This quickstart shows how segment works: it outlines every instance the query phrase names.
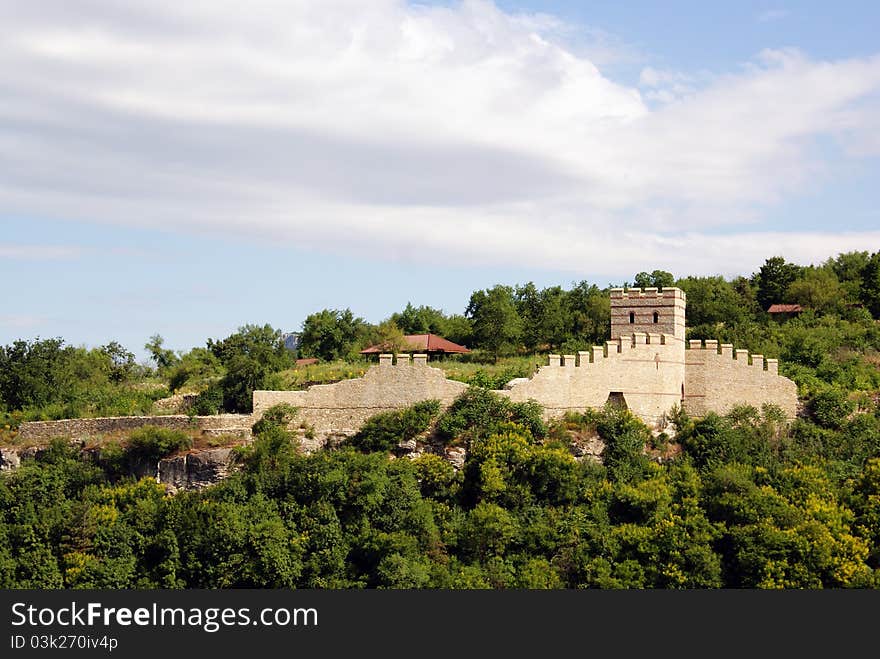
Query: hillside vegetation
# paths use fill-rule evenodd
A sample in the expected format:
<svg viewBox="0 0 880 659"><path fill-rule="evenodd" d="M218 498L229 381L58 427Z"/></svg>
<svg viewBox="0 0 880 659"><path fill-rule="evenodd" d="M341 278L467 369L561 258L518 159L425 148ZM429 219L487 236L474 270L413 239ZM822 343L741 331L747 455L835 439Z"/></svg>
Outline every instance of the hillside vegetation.
<svg viewBox="0 0 880 659"><path fill-rule="evenodd" d="M138 440L90 461L61 441L0 479L0 587L40 588L320 587L325 588L799 588L880 587L880 325L880 254L850 253L807 268L773 258L749 278L689 277L678 279L661 271L638 274L633 284L682 287L688 294L689 338L714 338L781 360L781 372L797 381L804 410L792 423L772 407L745 407L695 420L676 410L669 434L657 436L624 409L583 410L546 427L536 404L513 404L488 392L508 379L529 374L542 351L572 352L607 338L607 291L582 283L570 288L501 287L475 292L461 317L413 305L374 327L344 312L326 310L305 319L300 356L318 356L321 370L299 372L275 329L253 325L182 355L167 351L157 335L148 344L155 366L147 370L117 343L91 350L64 346L61 339L20 341L0 349L0 407L9 435L22 419L146 411L155 399L173 391L198 391L201 411L248 411L253 388L306 386L310 382L355 377L369 364L352 358L361 345L426 330L475 348L473 355L436 364L473 385L443 414L430 402L374 419L339 448L302 456L285 422L296 410L270 415L255 428L256 441L240 450L241 470L213 488L169 496L154 481L136 481L125 474L126 451L166 451L185 446L162 437ZM396 442L428 436L442 445L466 447L468 458L460 471L433 453L410 459L392 457ZM602 463L573 457L572 439L597 434L604 440ZM806 309L795 317L774 320L765 309L774 302L799 303Z"/></svg>

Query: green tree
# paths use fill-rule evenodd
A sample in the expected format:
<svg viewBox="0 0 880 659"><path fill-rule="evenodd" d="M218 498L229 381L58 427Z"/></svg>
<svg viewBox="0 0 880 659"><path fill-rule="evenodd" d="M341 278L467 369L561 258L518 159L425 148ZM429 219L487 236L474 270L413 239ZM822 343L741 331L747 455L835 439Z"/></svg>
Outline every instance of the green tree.
<svg viewBox="0 0 880 659"><path fill-rule="evenodd" d="M392 314L390 320L406 334L417 334L432 333L445 336L446 326L446 318L442 311L428 306L415 307L409 301L402 312Z"/></svg>
<svg viewBox="0 0 880 659"><path fill-rule="evenodd" d="M862 303L870 312L874 318L880 318L880 250L871 256L864 268L862 272L860 291L860 299Z"/></svg>
<svg viewBox="0 0 880 659"><path fill-rule="evenodd" d="M43 406L58 398L59 392L58 370L61 362L70 357L71 349L63 347L63 340L59 338L32 341L18 340L7 346L0 347L0 399L8 409L16 410L31 406Z"/></svg>
<svg viewBox="0 0 880 659"><path fill-rule="evenodd" d="M763 310L775 303L784 303L788 301L789 286L799 277L801 270L800 266L786 262L782 256L776 256L765 260L755 278L757 286L757 300Z"/></svg>
<svg viewBox="0 0 880 659"><path fill-rule="evenodd" d="M180 360L172 350L164 348L164 340L162 336L157 333L151 337L144 347L150 355L150 358L155 362L159 372L163 373L176 364Z"/></svg>
<svg viewBox="0 0 880 659"><path fill-rule="evenodd" d="M177 362L171 366L167 372L169 387L172 392L184 389L202 389L214 383L221 378L224 373L224 368L219 358L208 348L196 347L181 356Z"/></svg>
<svg viewBox="0 0 880 659"><path fill-rule="evenodd" d="M365 339L368 327L364 320L354 316L349 308L343 310L326 309L308 316L303 323L301 335L300 354L307 357L315 357L325 360L334 360L348 356L355 351L359 342Z"/></svg>
<svg viewBox="0 0 880 659"><path fill-rule="evenodd" d="M217 357L226 371L220 382L220 386L223 392L223 406L227 411L247 413L252 410L252 395L254 390L264 388L269 374L293 366L293 356L285 347L280 331L267 326L245 325L235 333L220 341L207 340L208 349Z"/></svg>
<svg viewBox="0 0 880 659"><path fill-rule="evenodd" d="M833 270L828 268L818 268L810 267L803 271L803 276L789 284L788 295L790 301L807 307L819 313L826 313L834 310L841 306L845 294Z"/></svg>
<svg viewBox="0 0 880 659"><path fill-rule="evenodd" d="M634 278L633 287L642 288L654 287L660 289L667 287L671 287L675 285L675 277L669 272L661 270L653 270L650 274L646 272L640 272Z"/></svg>
<svg viewBox="0 0 880 659"><path fill-rule="evenodd" d="M384 321L371 330L369 341L371 345L379 345L384 352L395 354L402 352L411 350L411 346L406 342L404 331L398 327L395 321L389 319Z"/></svg>
<svg viewBox="0 0 880 659"><path fill-rule="evenodd" d="M567 295L567 301L571 326L569 340L577 343L585 349L590 346L602 344L610 334L610 300L606 292L591 284L586 281L581 281L574 285Z"/></svg>
<svg viewBox="0 0 880 659"><path fill-rule="evenodd" d="M736 325L746 319L746 314L740 297L732 285L721 276L698 277L690 276L677 281L676 285L684 291L687 297L687 321L689 329L701 328L695 335L706 334L708 338L716 338L714 333L719 327Z"/></svg>
<svg viewBox="0 0 880 659"><path fill-rule="evenodd" d="M839 254L834 258L830 258L823 263L824 267L829 268L833 271L845 292L849 303L858 302L864 268L870 260L870 253L866 251L853 251Z"/></svg>
<svg viewBox="0 0 880 659"><path fill-rule="evenodd" d="M522 334L522 322L517 311L514 289L508 286L498 285L493 288L474 292L471 296L466 312L467 317L472 320L475 345L487 351L496 361L500 355L515 351Z"/></svg>
<svg viewBox="0 0 880 659"><path fill-rule="evenodd" d="M107 356L109 363L109 376L111 381L118 383L130 380L135 371L136 365L135 358L133 354L116 341L112 341L98 349Z"/></svg>

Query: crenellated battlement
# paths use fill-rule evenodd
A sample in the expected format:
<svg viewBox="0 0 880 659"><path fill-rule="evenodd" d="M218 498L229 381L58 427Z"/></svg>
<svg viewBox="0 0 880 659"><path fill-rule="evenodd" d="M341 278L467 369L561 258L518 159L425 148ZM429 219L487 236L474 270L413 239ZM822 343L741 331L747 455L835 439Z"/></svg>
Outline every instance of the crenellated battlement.
<svg viewBox="0 0 880 659"><path fill-rule="evenodd" d="M610 289L610 299L614 300L629 299L658 299L656 298L686 300L686 295L684 291L678 288L672 287L668 287L661 290L651 287L645 288L631 288L627 289L621 288L614 288Z"/></svg>
<svg viewBox="0 0 880 659"><path fill-rule="evenodd" d="M751 354L745 349L734 349L732 344L721 344L716 340L691 339L686 354L686 386L684 406L689 413L700 416L712 411L723 413L740 404L749 404L759 407L765 403L771 403L783 409L789 417L794 417L797 404L796 385L789 379L779 375L778 359L766 358L761 354Z"/></svg>
<svg viewBox="0 0 880 659"><path fill-rule="evenodd" d="M680 288L666 288L659 290L655 288L629 289L612 289L610 297L611 315L611 338L627 337L637 333L658 334L667 336L667 341L684 341L685 333L685 317L686 295Z"/></svg>
<svg viewBox="0 0 880 659"><path fill-rule="evenodd" d="M738 349L734 350L732 344L721 344L719 348L718 340L706 340L705 345L701 339L692 339L688 341L688 351L704 351L709 354L726 358L732 361L736 366L754 368L755 370L768 371L774 374L778 374L778 360L767 358L760 354L751 354L745 349Z"/></svg>
<svg viewBox="0 0 880 659"><path fill-rule="evenodd" d="M737 405L747 404L759 407L766 402L777 405L792 419L797 407L796 385L778 373L778 361L716 340L685 340L685 292L677 288L611 289L611 336L604 343L576 353L547 355L547 364L530 377L511 379L499 393L516 402L534 400L542 406L548 419L572 411L603 407L608 401L623 402L633 413L648 423L659 423L670 410L679 405L694 417L713 412L724 414ZM449 380L441 369L429 365L427 354L385 354L361 377L330 384L314 385L303 391L254 391L254 418L278 402L288 402L299 409L298 420L314 426L319 434L355 432L371 415L430 399L438 399L445 408L469 386L463 382Z"/></svg>
<svg viewBox="0 0 880 659"><path fill-rule="evenodd" d="M398 366L402 367L407 366L427 366L427 354L418 353L410 355L406 353L394 355L390 353L383 353L379 355L379 366L384 368Z"/></svg>
<svg viewBox="0 0 880 659"><path fill-rule="evenodd" d="M579 351L575 354L563 355L550 353L547 357L547 367L588 367L592 364L602 363L619 355L625 354L633 350L637 350L641 347L650 347L654 348L672 346L672 343L667 343L667 336L663 334L642 333L637 332L627 337L620 337L606 341L604 346L593 346L590 351Z"/></svg>

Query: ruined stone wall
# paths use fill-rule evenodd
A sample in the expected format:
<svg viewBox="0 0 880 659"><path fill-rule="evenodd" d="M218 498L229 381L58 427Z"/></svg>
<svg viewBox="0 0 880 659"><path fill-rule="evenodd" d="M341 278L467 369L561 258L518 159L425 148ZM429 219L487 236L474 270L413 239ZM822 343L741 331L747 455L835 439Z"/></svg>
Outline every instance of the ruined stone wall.
<svg viewBox="0 0 880 659"><path fill-rule="evenodd" d="M550 355L549 365L541 368L531 379L519 379L510 383L507 391L501 392L517 402L533 399L543 405L548 418L562 415L567 411L583 411L588 407L601 408L614 392L622 394L628 408L648 423L656 423L664 413L680 402L685 375L684 352L683 342L658 334L635 333L629 336L606 342L605 346L596 346L589 352L579 352L577 358L573 355Z"/></svg>
<svg viewBox="0 0 880 659"><path fill-rule="evenodd" d="M149 425L165 428L197 432L206 435L219 435L228 434L243 437L251 437L251 415L223 414L210 416L165 415L155 416L104 417L96 418L70 419L54 421L26 422L21 424L18 435L19 439L34 441L47 441L57 437L65 437L75 439L85 439L110 434L126 432Z"/></svg>
<svg viewBox="0 0 880 659"><path fill-rule="evenodd" d="M278 403L288 403L300 409L296 421L310 424L318 434L356 432L368 418L381 412L403 408L424 400L437 399L445 409L468 387L465 383L448 380L442 370L427 366L427 355L417 354L411 357L399 354L397 364L392 363L392 356L382 354L378 365L370 368L363 377L325 385L314 385L303 391L255 391L253 399L255 421L269 408Z"/></svg>
<svg viewBox="0 0 880 659"><path fill-rule="evenodd" d="M690 340L690 349L686 351L686 381L684 409L693 416L703 416L710 411L722 414L729 412L735 405L748 404L760 409L763 403L778 405L790 419L795 417L797 409L797 388L794 382L778 374L778 359L766 359L761 355L749 355L747 350L733 350L732 344L721 344L720 349L717 340L707 340L704 346L701 340Z"/></svg>

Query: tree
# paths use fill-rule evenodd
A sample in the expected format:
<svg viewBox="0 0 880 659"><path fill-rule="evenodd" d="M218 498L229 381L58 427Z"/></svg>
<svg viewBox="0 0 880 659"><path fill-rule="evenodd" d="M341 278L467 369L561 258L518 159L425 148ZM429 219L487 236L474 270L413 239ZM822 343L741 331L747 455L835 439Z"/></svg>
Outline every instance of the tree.
<svg viewBox="0 0 880 659"><path fill-rule="evenodd" d="M384 321L370 331L370 344L381 346L382 350L387 353L397 354L409 348L409 345L405 339L405 334L397 325L394 321L389 319Z"/></svg>
<svg viewBox="0 0 880 659"><path fill-rule="evenodd" d="M609 296L595 285L591 285L586 281L581 281L572 287L567 296L567 304L570 314L569 318L571 325L569 340L581 343L584 347L602 344L610 334L610 301Z"/></svg>
<svg viewBox="0 0 880 659"><path fill-rule="evenodd" d="M235 333L220 341L207 340L208 349L220 360L226 372L220 382L223 393L223 406L227 411L246 413L252 411L252 395L253 391L264 387L268 375L293 365L293 357L285 346L280 331L267 326L245 325Z"/></svg>
<svg viewBox="0 0 880 659"><path fill-rule="evenodd" d="M542 342L542 329L541 325L542 311L542 305L539 291L532 281L524 285L515 287L515 300L517 312L522 322L522 333L521 338L526 348L530 351L534 351Z"/></svg>
<svg viewBox="0 0 880 659"><path fill-rule="evenodd" d="M762 309L766 311L769 306L775 303L782 303L787 302L789 287L800 275L801 267L791 263L787 263L783 257L777 256L767 259L756 275L757 290L757 299Z"/></svg>
<svg viewBox="0 0 880 659"><path fill-rule="evenodd" d="M826 260L822 267L829 268L833 271L845 292L849 302L858 302L860 295L860 291L864 269L870 259L870 253L866 251L853 251L839 254L836 258Z"/></svg>
<svg viewBox="0 0 880 659"><path fill-rule="evenodd" d="M880 250L871 256L864 268L862 272L862 280L860 288L860 300L871 313L874 318L880 318Z"/></svg>
<svg viewBox="0 0 880 659"><path fill-rule="evenodd" d="M389 320L402 330L403 334L417 334L432 333L445 336L445 324L446 318L442 311L428 306L414 307L409 301L402 312L392 314Z"/></svg>
<svg viewBox="0 0 880 659"><path fill-rule="evenodd" d="M733 325L745 319L745 314L741 299L732 285L721 276L697 277L691 276L677 281L676 285L684 291L687 297L687 323L690 328L705 326Z"/></svg>
<svg viewBox="0 0 880 659"><path fill-rule="evenodd" d="M117 383L126 381L130 379L134 371L136 364L135 359L133 354L116 341L111 341L109 344L102 346L99 350L106 355L109 361L109 374L110 380Z"/></svg>
<svg viewBox="0 0 880 659"><path fill-rule="evenodd" d="M788 294L789 300L794 303L800 304L822 314L831 311L838 307L844 298L844 292L833 270L829 268L818 268L810 267L803 272L803 276L790 284Z"/></svg>
<svg viewBox="0 0 880 659"><path fill-rule="evenodd" d="M163 348L164 340L162 336L157 333L151 337L144 347L150 354L150 358L155 362L160 373L164 372L177 363L179 359L172 350Z"/></svg>
<svg viewBox="0 0 880 659"><path fill-rule="evenodd" d="M475 345L487 351L496 361L501 354L513 352L516 348L522 333L522 322L516 308L514 289L508 286L498 285L490 289L477 291L472 294L465 315L472 320Z"/></svg>
<svg viewBox="0 0 880 659"><path fill-rule="evenodd" d="M640 272L635 276L633 286L639 288L645 288L652 287L660 289L674 286L675 279L671 272L660 270L655 270L650 273L644 272Z"/></svg>
<svg viewBox="0 0 880 659"><path fill-rule="evenodd" d="M558 349L571 335L571 318L570 309L567 303L567 293L559 286L542 289L539 297L541 314L539 325L542 342L547 344L551 349Z"/></svg>
<svg viewBox="0 0 880 659"><path fill-rule="evenodd" d="M354 351L359 341L365 338L368 327L364 320L354 316L349 308L344 310L326 309L308 316L303 323L300 344L300 352L302 356L315 357L328 361L345 357Z"/></svg>
<svg viewBox="0 0 880 659"><path fill-rule="evenodd" d="M18 340L11 345L0 347L0 401L10 410L42 406L58 399L61 393L57 375L60 366L70 355L72 348L63 347L63 340L59 338L41 340L37 339L31 342Z"/></svg>
<svg viewBox="0 0 880 659"><path fill-rule="evenodd" d="M472 343L473 335L473 327L471 321L463 315L457 314L453 314L446 318L443 336L453 342L463 346L467 346Z"/></svg>
<svg viewBox="0 0 880 659"><path fill-rule="evenodd" d="M280 330L276 330L267 324L262 326L248 324L238 328L238 331L218 342L208 338L207 345L208 349L218 358L223 365L227 365L236 357L244 356L253 359L273 371L282 369L292 366L293 362L292 356L285 346Z"/></svg>

